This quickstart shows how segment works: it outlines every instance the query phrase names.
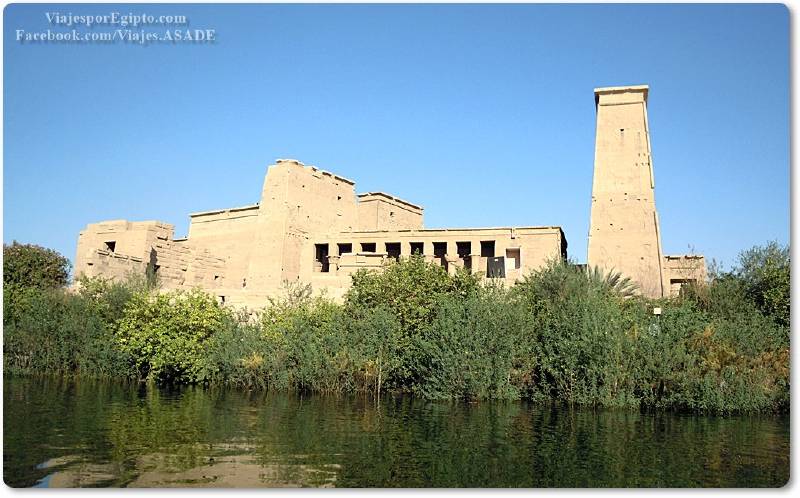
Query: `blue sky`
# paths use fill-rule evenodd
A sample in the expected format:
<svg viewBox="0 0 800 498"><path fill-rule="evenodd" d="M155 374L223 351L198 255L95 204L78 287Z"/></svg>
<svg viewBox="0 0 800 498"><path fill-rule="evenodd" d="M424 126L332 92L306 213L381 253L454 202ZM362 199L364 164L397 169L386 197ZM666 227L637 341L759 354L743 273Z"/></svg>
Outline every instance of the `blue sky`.
<svg viewBox="0 0 800 498"><path fill-rule="evenodd" d="M595 134L593 87L650 84L649 114L657 199L664 253L699 252L730 265L741 250L771 240L789 242L789 18L783 5L260 5L82 6L10 5L4 11L4 94L3 239L50 246L73 259L79 230L90 222L108 219L159 219L176 225L176 237L187 233L189 212L248 204L258 201L266 168L274 159L292 157L355 180L358 192L382 190L424 206L426 228L558 225L566 232L570 256L583 263L586 257ZM91 14L138 12L187 15L191 28L216 29L215 44L19 44L14 30L65 30L49 26L44 12Z"/></svg>

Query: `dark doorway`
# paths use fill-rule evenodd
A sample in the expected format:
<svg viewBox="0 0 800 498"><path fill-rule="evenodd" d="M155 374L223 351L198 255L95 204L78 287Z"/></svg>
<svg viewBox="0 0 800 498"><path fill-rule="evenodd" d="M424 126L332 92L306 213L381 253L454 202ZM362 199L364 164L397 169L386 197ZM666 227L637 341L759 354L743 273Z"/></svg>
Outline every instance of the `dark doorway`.
<svg viewBox="0 0 800 498"><path fill-rule="evenodd" d="M487 272L486 274L488 278L505 278L505 258L501 256L502 257L492 257L487 259Z"/></svg>
<svg viewBox="0 0 800 498"><path fill-rule="evenodd" d="M400 256L401 252L401 244L398 242L394 243L385 243L386 251L389 257L399 261Z"/></svg>
<svg viewBox="0 0 800 498"><path fill-rule="evenodd" d="M458 257L462 260L464 268L471 269L471 256L470 258L471 250L471 242L456 242L457 253Z"/></svg>
<svg viewBox="0 0 800 498"><path fill-rule="evenodd" d="M315 244L315 255L316 267L322 272L329 272L329 264L328 260L329 250L329 244Z"/></svg>
<svg viewBox="0 0 800 498"><path fill-rule="evenodd" d="M442 266L446 266L445 256L447 252L447 242L434 242L433 244L434 254L434 258L439 260Z"/></svg>

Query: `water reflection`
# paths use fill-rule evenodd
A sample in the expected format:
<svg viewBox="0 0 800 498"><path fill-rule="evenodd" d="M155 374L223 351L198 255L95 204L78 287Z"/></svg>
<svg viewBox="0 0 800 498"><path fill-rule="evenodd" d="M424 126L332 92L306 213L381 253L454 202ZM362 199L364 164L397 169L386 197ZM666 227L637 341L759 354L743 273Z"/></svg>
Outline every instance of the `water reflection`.
<svg viewBox="0 0 800 498"><path fill-rule="evenodd" d="M580 411L511 403L455 404L431 403L404 397L382 399L380 405L365 397L309 397L252 392L190 388L171 391L108 383L4 378L4 479L9 486L92 487L97 486L194 487L363 486L573 487L588 486L782 486L789 475L789 423L786 417L710 417L641 414L621 411Z"/></svg>

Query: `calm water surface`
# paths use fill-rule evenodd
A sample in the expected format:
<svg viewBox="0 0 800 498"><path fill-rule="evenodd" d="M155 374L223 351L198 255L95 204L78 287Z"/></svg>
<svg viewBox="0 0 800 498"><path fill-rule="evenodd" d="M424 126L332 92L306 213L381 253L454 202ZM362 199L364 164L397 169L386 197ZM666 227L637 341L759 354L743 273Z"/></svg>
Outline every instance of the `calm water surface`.
<svg viewBox="0 0 800 498"><path fill-rule="evenodd" d="M448 404L390 397L378 403L359 397L305 397L230 390L185 389L169 391L103 383L5 377L4 382L4 480L13 487L138 486L211 486L234 487L282 486L393 487L547 487L704 486L723 487L782 486L789 478L789 417L709 417L559 409L519 403Z"/></svg>

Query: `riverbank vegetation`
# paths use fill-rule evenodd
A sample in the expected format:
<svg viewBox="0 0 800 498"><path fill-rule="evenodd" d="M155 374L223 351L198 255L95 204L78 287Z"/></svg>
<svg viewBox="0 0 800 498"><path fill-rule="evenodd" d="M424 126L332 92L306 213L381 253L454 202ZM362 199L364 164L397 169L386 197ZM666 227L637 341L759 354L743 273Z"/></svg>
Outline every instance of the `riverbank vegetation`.
<svg viewBox="0 0 800 498"><path fill-rule="evenodd" d="M66 260L41 248L17 245L4 247L4 369L11 374L46 373L139 380L160 384L209 384L284 391L389 393L404 392L434 400L524 399L592 406L721 413L789 410L789 249L772 243L743 252L731 272L712 272L710 283L684 288L678 298L653 300L635 296L627 280L556 260L508 289L466 273L449 274L419 257L391 264L381 273L358 272L342 304L312 294L310 288L288 284L284 296L272 300L259 312L238 311L219 305L214 297L197 290L162 292L147 278L118 282L84 278L77 292L65 290L63 275L52 266L68 269ZM44 257L53 258L47 272L25 270L27 263L39 265Z"/></svg>

